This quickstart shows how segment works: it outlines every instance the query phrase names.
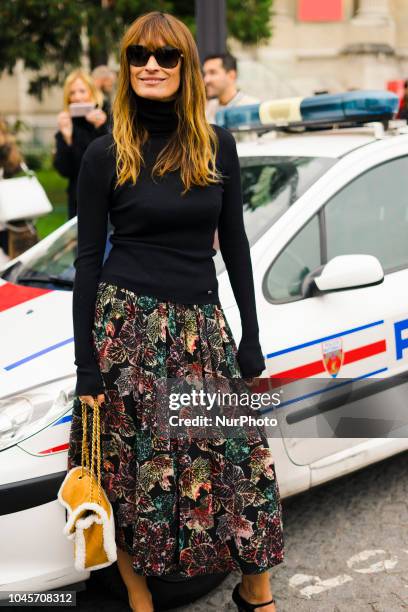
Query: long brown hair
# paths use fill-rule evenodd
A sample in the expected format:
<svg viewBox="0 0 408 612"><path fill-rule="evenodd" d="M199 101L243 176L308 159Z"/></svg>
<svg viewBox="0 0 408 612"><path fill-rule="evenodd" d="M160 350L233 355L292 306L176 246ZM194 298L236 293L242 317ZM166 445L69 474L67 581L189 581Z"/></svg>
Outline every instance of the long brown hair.
<svg viewBox="0 0 408 612"><path fill-rule="evenodd" d="M124 34L121 42L118 84L112 108L113 116L113 126L112 133L116 150L116 159L117 187L130 179L135 183L139 174L143 157L141 148L149 136L146 128L135 120L137 107L130 81L130 70L126 53L127 47L142 40L146 46L154 48L160 38L167 44L179 48L184 55L180 70L180 85L175 103L175 107L178 117L178 125L177 129L159 155L151 173L161 176L167 172L180 168L180 176L185 188L181 195L185 194L193 184L201 186L219 182L222 177L215 165L218 143L217 133L207 120L205 114L206 95L197 48L193 37L186 25L170 14L157 11L153 11L140 16L131 24Z"/></svg>

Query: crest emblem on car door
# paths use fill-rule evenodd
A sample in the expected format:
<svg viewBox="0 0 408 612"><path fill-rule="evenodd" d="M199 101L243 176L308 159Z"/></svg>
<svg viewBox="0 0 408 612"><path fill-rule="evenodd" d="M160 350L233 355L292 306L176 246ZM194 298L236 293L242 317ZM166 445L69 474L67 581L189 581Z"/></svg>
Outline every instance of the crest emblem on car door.
<svg viewBox="0 0 408 612"><path fill-rule="evenodd" d="M344 354L342 344L342 338L335 338L322 342L321 346L322 348L322 356L324 365L329 375L335 378L340 370L343 362Z"/></svg>

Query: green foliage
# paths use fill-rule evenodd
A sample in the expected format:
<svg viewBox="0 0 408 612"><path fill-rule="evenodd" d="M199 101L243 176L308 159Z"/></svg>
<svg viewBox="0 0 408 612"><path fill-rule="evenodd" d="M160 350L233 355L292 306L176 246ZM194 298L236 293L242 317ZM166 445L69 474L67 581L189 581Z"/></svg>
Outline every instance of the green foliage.
<svg viewBox="0 0 408 612"><path fill-rule="evenodd" d="M39 240L41 240L57 229L66 222L68 218L66 210L66 206L58 206L54 208L53 212L45 216L38 219L35 224L36 229L38 234Z"/></svg>
<svg viewBox="0 0 408 612"><path fill-rule="evenodd" d="M271 30L270 19L272 12L273 0L227 0L227 18L228 34L246 44L262 44L267 42L270 38L272 33Z"/></svg>
<svg viewBox="0 0 408 612"><path fill-rule="evenodd" d="M24 156L25 161L27 165L31 170L36 171L40 170L42 168L43 164L44 156L39 152L27 152Z"/></svg>
<svg viewBox="0 0 408 612"><path fill-rule="evenodd" d="M74 65L79 63L79 55L81 47L80 35L82 26L84 22L84 13L80 9L81 2L74 2L68 0L2 0L0 4L0 70L7 70L11 74L17 60L23 59L25 67L37 72L36 78L30 83L29 93L35 95L40 98L44 87L57 83L61 83L61 76L66 65ZM40 72L48 64L47 72Z"/></svg>
<svg viewBox="0 0 408 612"><path fill-rule="evenodd" d="M19 148L25 162L29 169L35 172L40 171L38 170L49 168L52 163L50 151L48 146L40 145L32 144L34 143L18 142Z"/></svg>
<svg viewBox="0 0 408 612"><path fill-rule="evenodd" d="M38 179L44 188L53 206L53 211L49 214L37 220L36 225L40 240L50 233L59 227L68 220L66 186L67 188L67 180L59 175L51 165L51 161L50 156L44 160L43 168L35 173Z"/></svg>

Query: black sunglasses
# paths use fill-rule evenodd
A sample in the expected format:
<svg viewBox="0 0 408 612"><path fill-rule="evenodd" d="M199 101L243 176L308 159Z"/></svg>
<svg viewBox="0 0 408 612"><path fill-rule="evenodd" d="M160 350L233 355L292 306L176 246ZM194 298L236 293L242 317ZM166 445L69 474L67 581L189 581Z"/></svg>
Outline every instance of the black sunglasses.
<svg viewBox="0 0 408 612"><path fill-rule="evenodd" d="M146 65L151 55L154 55L155 58L160 67L165 68L172 68L176 67L180 57L184 56L179 49L168 45L158 48L153 51L142 45L129 45L126 50L127 57L129 64L138 67L142 67Z"/></svg>

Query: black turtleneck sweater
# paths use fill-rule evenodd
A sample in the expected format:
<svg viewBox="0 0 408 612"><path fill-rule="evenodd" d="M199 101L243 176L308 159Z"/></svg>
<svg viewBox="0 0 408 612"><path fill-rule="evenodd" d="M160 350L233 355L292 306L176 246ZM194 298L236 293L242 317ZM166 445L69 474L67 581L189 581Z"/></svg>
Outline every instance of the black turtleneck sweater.
<svg viewBox="0 0 408 612"><path fill-rule="evenodd" d="M243 333L236 357L243 377L259 376L266 367L260 345L249 244L244 227L240 169L235 140L228 130L214 124L220 144L217 156L217 166L226 177L221 183L203 187L194 185L185 196L181 196L184 187L178 171L151 178L150 173L157 156L179 123L173 101L150 100L135 95L137 110L135 120L144 122L150 136L143 149L145 163L135 185L130 181L114 190L116 171L112 134L99 137L90 144L83 157L77 187L78 211L78 252L74 263L76 270L73 294L73 320L77 376L76 395L94 395L105 391L94 353L92 334L98 281L109 282L138 293L174 302L189 304L219 303L218 285L213 258L217 251L212 247L217 226L220 247L240 314ZM111 251L103 264L107 233L108 214L114 228Z"/></svg>

